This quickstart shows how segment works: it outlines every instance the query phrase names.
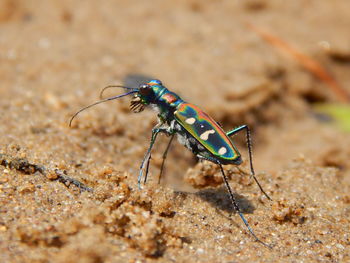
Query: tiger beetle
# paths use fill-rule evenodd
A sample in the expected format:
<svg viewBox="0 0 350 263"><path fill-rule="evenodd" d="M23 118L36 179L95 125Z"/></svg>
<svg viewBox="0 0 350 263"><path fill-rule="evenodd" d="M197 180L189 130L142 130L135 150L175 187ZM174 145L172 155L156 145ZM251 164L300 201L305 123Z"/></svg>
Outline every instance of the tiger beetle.
<svg viewBox="0 0 350 263"><path fill-rule="evenodd" d="M270 200L272 200L264 190L255 176L252 160L252 151L250 133L250 128L246 125L240 126L226 133L220 125L207 114L198 107L181 99L178 95L170 91L158 79L154 79L135 88L120 86L107 86L101 92L101 98L103 93L108 88L115 87L127 89L126 93L101 100L94 103L83 108L74 114L70 121L70 127L74 118L82 111L100 103L113 100L133 94L133 98L130 104L130 108L133 112L138 113L144 110L146 106L150 106L158 112L158 124L153 128L149 147L141 163L138 179L138 187L140 188L142 179L146 183L151 156L151 151L158 134L163 133L171 137L164 153L160 171L159 180L161 176L168 151L176 133L178 141L191 151L200 159L207 160L216 164L220 167L221 173L232 203L234 210L238 213L248 230L257 241L270 248L270 246L261 241L255 234L242 213L234 196L222 166L229 164L240 165L242 161L241 155L231 139L229 137L245 130L247 142L251 175L264 195Z"/></svg>

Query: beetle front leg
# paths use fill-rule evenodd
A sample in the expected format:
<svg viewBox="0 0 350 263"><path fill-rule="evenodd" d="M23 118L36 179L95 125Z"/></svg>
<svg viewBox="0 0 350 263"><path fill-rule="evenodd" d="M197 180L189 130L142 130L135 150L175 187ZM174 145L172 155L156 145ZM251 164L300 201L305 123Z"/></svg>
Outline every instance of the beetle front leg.
<svg viewBox="0 0 350 263"><path fill-rule="evenodd" d="M257 184L263 194L270 200L272 200L269 195L265 192L259 182L255 176L255 172L253 167L252 156L252 148L251 141L250 130L248 126L246 125L242 125L226 133L227 136L230 136L235 134L243 130L247 131L246 132L247 145L249 157L249 161L250 165L251 175Z"/></svg>
<svg viewBox="0 0 350 263"><path fill-rule="evenodd" d="M141 188L141 186L140 186L143 175L143 170L146 166L144 181L145 184L146 182L148 173L149 165L151 157L151 152L156 139L158 134L161 132L168 134L169 134L168 128L160 127L162 125L156 125L152 130L152 134L151 138L150 145L142 161L140 168L138 179L138 186L140 190Z"/></svg>

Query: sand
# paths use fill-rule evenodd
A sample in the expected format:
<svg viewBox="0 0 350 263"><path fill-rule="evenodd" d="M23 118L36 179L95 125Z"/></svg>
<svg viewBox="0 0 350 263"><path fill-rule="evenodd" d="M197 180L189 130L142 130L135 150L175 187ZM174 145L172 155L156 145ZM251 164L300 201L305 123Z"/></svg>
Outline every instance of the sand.
<svg viewBox="0 0 350 263"><path fill-rule="evenodd" d="M92 1L67 1L2 0L0 4L0 220L0 262L350 262L350 135L325 116L316 115L313 109L314 103L338 103L338 99L326 84L300 65L296 60L281 52L246 26L248 22L275 35L319 62L350 92L350 42L349 38L350 4L348 0L317 1L266 1L260 0L238 1ZM208 162L200 162L176 141L171 147L162 179L158 185L158 175L168 137L161 135L155 146L147 184L138 189L137 180L140 163L148 146L152 128L157 122L156 113L148 109L138 114L129 112L130 97L102 104L81 113L69 128L69 119L80 108L98 100L101 89L111 84L137 85L137 81L154 77L161 79L166 86L186 100L204 109L227 130L246 123L252 130L254 164L258 179L273 200L269 201L250 178L244 134L235 136L234 141L245 159L240 170L229 164L225 169L242 211L257 236L272 249L256 242L232 207L218 167ZM104 95L111 96L124 92L119 89L110 89Z"/></svg>

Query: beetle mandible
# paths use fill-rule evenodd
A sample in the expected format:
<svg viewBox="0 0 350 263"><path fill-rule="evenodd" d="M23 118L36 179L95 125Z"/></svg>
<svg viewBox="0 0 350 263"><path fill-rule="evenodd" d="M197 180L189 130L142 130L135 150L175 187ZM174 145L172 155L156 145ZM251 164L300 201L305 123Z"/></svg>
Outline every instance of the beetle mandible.
<svg viewBox="0 0 350 263"><path fill-rule="evenodd" d="M195 154L200 159L207 160L216 164L220 167L221 173L233 206L250 232L257 241L269 247L256 236L242 213L234 196L222 166L228 164L240 165L243 162L240 153L229 137L241 131L245 130L246 134L251 175L264 195L270 200L271 199L262 187L255 176L252 160L252 151L250 133L250 128L246 125L240 126L230 131L225 132L218 123L198 107L181 99L178 95L170 91L164 86L160 80L154 79L146 83L142 84L137 88L126 87L122 86L107 86L101 91L101 95L107 88L114 87L124 88L128 90L126 93L98 101L81 109L72 116L69 125L71 126L72 120L82 111L100 103L120 98L129 95L133 95L130 105L130 109L136 113L143 111L146 106L152 106L158 113L158 124L153 128L149 147L141 163L138 179L138 183L139 189L143 177L146 183L151 156L151 152L154 144L159 133L163 133L171 137L163 155L163 161L161 166L159 180L161 175L166 157L171 143L176 134L178 138L178 141Z"/></svg>

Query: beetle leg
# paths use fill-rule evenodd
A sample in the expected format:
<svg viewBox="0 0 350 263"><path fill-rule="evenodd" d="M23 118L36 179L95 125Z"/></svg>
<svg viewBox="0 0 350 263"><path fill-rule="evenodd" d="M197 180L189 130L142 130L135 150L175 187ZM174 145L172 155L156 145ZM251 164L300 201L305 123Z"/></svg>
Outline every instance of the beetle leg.
<svg viewBox="0 0 350 263"><path fill-rule="evenodd" d="M249 157L249 161L250 165L251 175L257 184L263 194L270 200L272 200L269 196L263 189L259 182L255 176L255 172L253 167L252 156L252 145L251 141L250 130L248 126L246 125L242 125L226 133L227 136L230 136L235 134L243 130L247 131L246 132L247 145Z"/></svg>
<svg viewBox="0 0 350 263"><path fill-rule="evenodd" d="M167 154L169 150L175 134L172 134L165 151L163 154L162 158L162 162L159 175L158 180L158 184L160 184L162 173L164 168L165 162L167 155Z"/></svg>
<svg viewBox="0 0 350 263"><path fill-rule="evenodd" d="M169 134L168 128L162 127L160 126L163 124L157 124L152 130L152 134L151 138L150 145L142 161L140 168L138 179L138 186L140 190L141 188L141 186L140 186L143 175L143 170L146 166L145 172L144 183L146 183L148 172L149 164L151 157L151 151L158 134L161 132L168 134Z"/></svg>
<svg viewBox="0 0 350 263"><path fill-rule="evenodd" d="M229 193L232 204L234 208L239 215L249 231L257 241L270 248L271 248L270 246L266 244L257 237L251 228L241 211L234 196L231 188L229 184L226 176L223 169L222 165L218 162L216 163L219 165L223 178L224 182Z"/></svg>

